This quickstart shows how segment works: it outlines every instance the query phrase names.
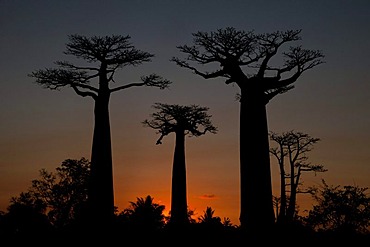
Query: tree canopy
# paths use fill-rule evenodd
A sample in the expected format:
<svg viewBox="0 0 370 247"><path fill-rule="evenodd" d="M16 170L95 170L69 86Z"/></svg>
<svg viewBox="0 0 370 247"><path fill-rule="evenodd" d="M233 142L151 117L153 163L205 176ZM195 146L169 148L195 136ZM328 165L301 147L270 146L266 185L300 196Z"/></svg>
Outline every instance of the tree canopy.
<svg viewBox="0 0 370 247"><path fill-rule="evenodd" d="M67 61L56 61L57 68L47 68L34 71L28 75L36 79L36 83L47 89L56 90L66 86L70 87L79 95L84 97L89 96L96 99L99 93L99 88L93 85L91 80L98 77L101 83L107 83L115 82L114 77L115 73L120 69L127 66L137 66L150 61L154 56L153 54L136 49L130 41L131 37L129 35L125 36L119 35L86 37L82 35L74 34L68 36L70 42L66 44L66 50L63 54L71 55L86 61L88 65L76 65ZM114 92L124 89L136 86L153 86L162 89L167 88L171 82L155 74L146 75L141 77L141 82L133 82L111 88L109 91Z"/></svg>
<svg viewBox="0 0 370 247"><path fill-rule="evenodd" d="M167 135L180 129L185 130L184 134L190 136L195 136L197 137L205 134L206 132L215 133L217 132L217 127L213 126L210 119L212 117L206 112L210 109L207 107L203 107L196 105L183 106L176 104L155 103L152 107L158 111L151 114L152 119L149 120L147 119L143 121L144 126L150 127L156 130L160 135L160 136L156 143L161 144L163 137Z"/></svg>
<svg viewBox="0 0 370 247"><path fill-rule="evenodd" d="M314 50L304 49L301 45L291 46L280 54L277 52L287 43L301 40L300 34L302 30L295 30L279 31L268 33L257 34L253 31L238 30L233 27L227 27L211 32L205 32L199 31L192 34L193 38L193 45L182 45L176 47L182 52L188 56L184 59L174 57L170 60L175 62L178 66L186 68L192 71L196 74L206 79L221 77L225 78L225 84L235 83L241 88L246 87L253 91L258 90L264 92L266 103L275 96L288 91L294 87L293 83L306 71L318 65L323 63L323 53L319 50ZM280 64L276 64L273 58L279 55L284 59ZM222 68L216 69L210 65L217 63ZM200 65L198 69L194 64ZM202 72L199 68L205 69Z"/></svg>
<svg viewBox="0 0 370 247"><path fill-rule="evenodd" d="M308 225L317 230L322 231L332 231L344 234L362 233L369 234L370 232L370 196L365 192L369 189L366 187L361 187L354 185L339 186L328 185L323 179L321 188L316 188L315 193L313 193L313 198L316 202L312 210L309 210L309 214L305 220Z"/></svg>

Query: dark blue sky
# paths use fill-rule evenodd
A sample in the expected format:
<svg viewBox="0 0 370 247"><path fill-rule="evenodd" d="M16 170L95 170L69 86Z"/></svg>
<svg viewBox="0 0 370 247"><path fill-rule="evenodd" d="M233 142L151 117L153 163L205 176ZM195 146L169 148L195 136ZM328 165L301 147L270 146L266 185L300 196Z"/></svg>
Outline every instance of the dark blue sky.
<svg viewBox="0 0 370 247"><path fill-rule="evenodd" d="M304 48L323 50L326 63L306 72L297 82L295 89L273 99L268 106L270 130L280 132L294 129L322 139L310 156L312 163L322 163L329 171L322 175L330 184L357 184L361 186L370 186L370 110L370 61L370 2L337 0L319 1L130 1L36 1L0 0L0 103L0 210L4 210L10 197L26 189L42 167L52 170L67 158L89 157L93 122L93 102L77 96L68 88L58 92L52 92L35 85L27 74L34 70L53 66L54 61L72 59L63 54L68 34L95 35L130 35L132 43L139 49L155 54L152 62L135 68L125 68L118 73L116 81L128 82L138 80L140 76L154 72L174 82L169 90L145 89L138 88L112 95L111 116L116 183L116 197L121 207L125 207L128 201L149 194L167 203L169 199L169 180L172 156L173 140L169 136L162 146L154 146L157 137L153 130L143 128L140 123L151 114L151 105L155 102L183 104L198 104L210 107L214 123L219 129L219 134L188 141L187 155L188 159L189 199L201 213L210 202L198 202L199 195L214 194L219 199L212 202L216 212L232 218L236 224L238 211L238 104L235 99L238 89L219 80L205 80L169 61L172 56L181 56L175 46L192 43L192 33L199 31L211 31L230 26L243 30L253 30L257 33L302 29L302 44ZM158 176L163 176L161 188L149 188L143 181L151 182ZM320 176L306 181L316 183L320 182ZM215 154L210 158L201 155L208 152ZM141 156L143 150L149 155L145 158ZM203 146L209 149L199 151Z"/></svg>

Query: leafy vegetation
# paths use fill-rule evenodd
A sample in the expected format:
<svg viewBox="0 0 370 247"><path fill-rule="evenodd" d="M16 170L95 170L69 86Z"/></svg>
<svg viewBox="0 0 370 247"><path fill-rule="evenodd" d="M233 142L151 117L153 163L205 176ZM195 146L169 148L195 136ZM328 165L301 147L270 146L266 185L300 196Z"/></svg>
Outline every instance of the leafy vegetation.
<svg viewBox="0 0 370 247"><path fill-rule="evenodd" d="M13 241L24 240L40 239L46 236L53 238L62 238L66 241L71 241L71 238L81 237L88 234L81 221L83 210L87 197L88 178L90 171L90 163L85 157L78 160L67 159L53 172L49 172L44 169L40 170L39 178L32 181L30 188L16 197L12 197L7 212L0 212L0 234ZM318 203L309 212L308 216L299 216L291 223L290 228L280 228L277 224L273 232L265 232L270 236L275 236L276 241L285 238L288 230L290 238L311 241L333 241L334 236L337 240L350 239L356 241L364 241L370 238L369 230L370 222L370 198L366 193L367 189L356 186L328 186L324 180L321 188L312 188L314 200ZM131 201L129 207L119 212L116 207L114 224L112 229L102 225L100 229L100 235L105 237L106 229L110 229L112 239L123 234L129 239L138 234L144 234L151 237L143 240L163 240L180 234L186 242L195 239L209 243L219 243L212 235L216 234L218 240L224 240L230 243L237 243L240 239L247 238L253 239L257 236L251 236L242 231L239 225L235 225L227 218L221 219L212 207L207 207L197 219L193 219L194 211L188 209L189 225L181 230L171 228L169 221L170 217L164 215L165 206L157 203L152 196L148 195L144 198L138 196L135 201Z"/></svg>

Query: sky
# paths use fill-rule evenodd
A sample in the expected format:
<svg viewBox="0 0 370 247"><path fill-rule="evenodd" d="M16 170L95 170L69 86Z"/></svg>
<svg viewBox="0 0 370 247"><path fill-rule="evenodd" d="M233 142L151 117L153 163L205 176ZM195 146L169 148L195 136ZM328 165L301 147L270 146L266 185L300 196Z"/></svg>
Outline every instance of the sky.
<svg viewBox="0 0 370 247"><path fill-rule="evenodd" d="M123 0L91 1L0 0L0 210L6 211L10 198L26 191L42 169L52 172L66 159L90 158L93 124L93 100L77 96L70 88L54 91L47 90L34 83L27 75L35 70L54 66L54 61L63 60L78 62L73 57L63 54L69 35L76 34L88 36L130 35L132 44L138 49L154 54L152 61L136 67L126 67L116 73L116 83L126 83L138 81L142 75L156 73L173 82L169 89L162 90L146 87L132 88L114 93L110 102L110 112L113 158L115 205L122 211L139 197L153 196L155 202L166 206L166 213L170 208L171 173L174 147L174 135L165 136L162 145L156 145L157 135L154 130L143 126L141 122L149 118L153 110L152 105L156 102L185 105L195 104L208 107L212 122L218 129L218 133L186 138L187 191L189 209L195 210L195 217L201 216L209 205L215 210L215 216L228 217L234 225L239 225L239 104L235 99L240 90L235 86L227 85L220 79L205 80L170 61L172 57L184 57L175 46L192 44L192 33L203 31L208 32L227 27L259 33L301 29L302 40L291 45L299 44L308 49L320 50L325 54L324 63L304 73L295 84L294 89L271 100L267 106L269 130L279 133L291 130L303 132L320 139L308 156L311 164L322 164L329 171L315 175L305 173L303 180L305 186L320 185L322 178L330 185L370 187L370 77L369 73L370 41L370 4L369 0L251 1L202 1L127 1ZM278 165L271 157L272 182L274 195L279 195ZM301 211L312 208L313 203L308 196L298 195L298 203Z"/></svg>

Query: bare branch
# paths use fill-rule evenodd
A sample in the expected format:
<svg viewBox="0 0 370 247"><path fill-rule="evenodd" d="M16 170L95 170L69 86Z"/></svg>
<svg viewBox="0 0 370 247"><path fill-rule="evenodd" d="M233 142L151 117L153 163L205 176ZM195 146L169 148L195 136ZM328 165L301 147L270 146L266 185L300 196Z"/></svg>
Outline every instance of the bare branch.
<svg viewBox="0 0 370 247"><path fill-rule="evenodd" d="M108 36L94 36L90 38L80 35L75 34L73 35L69 35L70 42L66 44L67 49L64 53L68 55L73 55L77 57L82 58L89 62L96 62L98 61L103 62L109 65L113 64L114 65L118 64L121 66L134 65L138 65L144 62L149 62L154 55L149 53L138 50L129 41L131 37L127 35L127 36L116 35Z"/></svg>
<svg viewBox="0 0 370 247"><path fill-rule="evenodd" d="M72 84L71 86L74 91L79 95L83 97L89 96L91 97L95 100L96 100L98 96L96 96L98 95L91 92L81 91L77 86Z"/></svg>
<svg viewBox="0 0 370 247"><path fill-rule="evenodd" d="M191 70L196 74L201 76L206 79L214 78L222 76L225 76L226 74L223 70L219 70L212 72L201 72L194 67L189 65L189 63L185 61L180 60L177 58L174 57L170 60L173 61L178 65L178 66L186 68Z"/></svg>
<svg viewBox="0 0 370 247"><path fill-rule="evenodd" d="M62 68L64 68L70 70L90 70L99 71L99 69L95 67L84 67L76 66L67 61L57 61L54 63Z"/></svg>
<svg viewBox="0 0 370 247"><path fill-rule="evenodd" d="M151 75L141 77L142 82L139 82L131 83L111 89L111 90L109 91L114 92L132 87L144 86L157 87L161 89L164 89L169 87L169 86L172 82L166 79L163 79L162 77L155 74L149 74Z"/></svg>

